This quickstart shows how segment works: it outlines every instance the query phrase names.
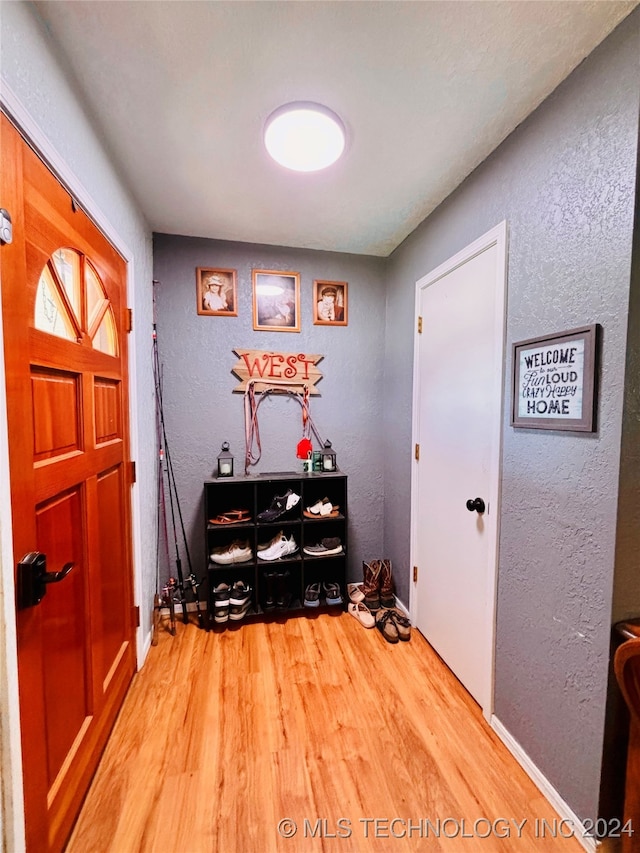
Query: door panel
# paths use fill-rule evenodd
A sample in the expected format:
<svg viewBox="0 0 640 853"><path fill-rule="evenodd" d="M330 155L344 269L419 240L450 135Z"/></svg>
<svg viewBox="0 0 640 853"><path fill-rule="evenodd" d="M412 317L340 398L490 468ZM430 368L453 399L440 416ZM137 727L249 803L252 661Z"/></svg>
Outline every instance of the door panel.
<svg viewBox="0 0 640 853"><path fill-rule="evenodd" d="M73 570L60 584L52 585L41 603L42 629L41 633L44 697L46 710L45 729L48 754L48 784L52 786L61 770L67 756L90 713L89 665L83 620L77 617L85 612L85 571L83 555L82 489L78 488L56 497L36 509L37 539L37 550L47 554L49 571L59 570L67 562L74 562ZM64 691L60 691L60 683L65 685Z"/></svg>
<svg viewBox="0 0 640 853"><path fill-rule="evenodd" d="M95 443L97 444L116 439L122 437L121 428L119 383L105 379L96 378L94 385L95 417Z"/></svg>
<svg viewBox="0 0 640 853"><path fill-rule="evenodd" d="M100 607L102 646L99 677L101 684L105 682L120 651L128 617L126 610L123 606L119 575L111 569L121 561L124 548L124 513L121 498L123 491L123 468L119 466L102 473L97 479L97 495L99 554L99 577Z"/></svg>
<svg viewBox="0 0 640 853"><path fill-rule="evenodd" d="M0 129L3 157L0 191L14 222L14 242L2 247L2 289L14 550L16 563L28 552L38 550L47 555L49 573L71 561L76 565L61 583L48 584L42 603L17 611L18 654L27 845L30 852L58 853L64 846L135 668L130 510L127 399L127 341L123 326L126 267L121 258L2 115ZM107 334L100 336L101 316L110 318ZM47 287L38 287L43 274Z"/></svg>
<svg viewBox="0 0 640 853"><path fill-rule="evenodd" d="M79 419L80 397L77 374L33 367L31 374L33 420L34 424L34 461L37 462L79 449Z"/></svg>
<svg viewBox="0 0 640 853"><path fill-rule="evenodd" d="M418 343L417 438L420 447L416 502L416 562L419 568L416 596L416 626L483 708L489 706L493 659L493 632L498 508L497 504L496 437L500 434L503 357L503 334L502 293L499 286L500 255L495 241L481 251L471 252L463 262L451 262L451 268L427 278L419 293L422 330ZM484 513L467 510L466 500L482 497L487 507Z"/></svg>

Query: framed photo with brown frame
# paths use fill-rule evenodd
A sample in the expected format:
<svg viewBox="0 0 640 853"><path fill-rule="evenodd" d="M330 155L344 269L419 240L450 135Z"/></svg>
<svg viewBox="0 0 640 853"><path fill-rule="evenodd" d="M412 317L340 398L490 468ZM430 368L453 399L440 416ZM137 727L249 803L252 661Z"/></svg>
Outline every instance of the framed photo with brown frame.
<svg viewBox="0 0 640 853"><path fill-rule="evenodd" d="M254 269L252 273L253 311L253 330L293 332L300 332L300 273L296 272Z"/></svg>
<svg viewBox="0 0 640 853"><path fill-rule="evenodd" d="M599 326L595 324L559 333L525 340L513 344L513 398L511 416L511 425L520 428L592 432L596 430L596 375L598 352Z"/></svg>
<svg viewBox="0 0 640 853"><path fill-rule="evenodd" d="M347 282L337 281L315 280L313 284L313 294L314 324L321 325L346 326L348 322Z"/></svg>
<svg viewBox="0 0 640 853"><path fill-rule="evenodd" d="M237 273L236 269L209 268L197 267L196 272L197 306L197 313L201 315L233 317L238 315L237 304Z"/></svg>

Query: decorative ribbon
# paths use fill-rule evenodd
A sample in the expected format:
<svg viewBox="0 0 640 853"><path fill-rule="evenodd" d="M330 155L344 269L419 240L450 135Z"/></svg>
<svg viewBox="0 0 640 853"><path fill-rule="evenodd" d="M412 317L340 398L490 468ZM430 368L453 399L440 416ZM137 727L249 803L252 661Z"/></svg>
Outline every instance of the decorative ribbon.
<svg viewBox="0 0 640 853"><path fill-rule="evenodd" d="M248 380L244 396L245 434L245 474L248 474L250 466L255 465L260 461L262 451L257 410L266 397L272 394L288 394L294 397L300 404L302 408L303 438L298 444L297 451L298 458L306 459L312 448L311 433L313 432L321 447L324 443L310 415L309 402L309 389L306 383L283 383L279 385L274 382L272 387L256 392L254 387L256 382L263 384L264 380ZM301 391L292 389L293 384L303 386ZM260 399L256 401L256 393L261 394Z"/></svg>

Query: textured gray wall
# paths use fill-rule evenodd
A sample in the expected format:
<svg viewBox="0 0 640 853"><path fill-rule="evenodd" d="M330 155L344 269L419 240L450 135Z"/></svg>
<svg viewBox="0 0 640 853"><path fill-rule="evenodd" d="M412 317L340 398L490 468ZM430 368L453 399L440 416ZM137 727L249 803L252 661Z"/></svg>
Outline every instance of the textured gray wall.
<svg viewBox="0 0 640 853"><path fill-rule="evenodd" d="M318 366L324 376L317 386L321 396L311 398L311 416L322 437L332 440L339 466L349 477L349 574L352 579L362 578L361 560L382 557L383 532L382 463L382 414L381 396L384 348L384 262L378 258L156 234L154 238L154 278L158 280L157 311L159 351L163 366L167 431L196 574L204 572L202 484L213 472L222 441L229 440L236 460L236 472L242 473L244 457L244 396L232 392L239 381L231 371L238 357L231 352L235 347L324 354ZM251 277L252 268L301 272L301 333L253 331ZM291 398L269 398L259 409L262 460L250 473L303 470L294 452L302 434L300 405ZM202 316L196 314L196 267L237 268L239 316L233 318ZM348 326L313 326L312 287L314 278L348 282Z"/></svg>
<svg viewBox="0 0 640 853"><path fill-rule="evenodd" d="M640 13L635 11L465 183L397 249L388 262L387 325L385 360L385 550L397 565L408 565L409 541L412 341L415 281L505 218L510 232L508 279L507 377L511 368L511 342L598 321L604 328L598 430L594 435L511 429L505 406L496 662L496 715L580 817L593 817L597 814L606 694L614 568L620 450L640 88ZM401 469L392 460L391 448L403 450ZM640 532L628 529L638 551ZM511 393L507 379L504 398L509 402ZM640 613L640 600L627 604Z"/></svg>

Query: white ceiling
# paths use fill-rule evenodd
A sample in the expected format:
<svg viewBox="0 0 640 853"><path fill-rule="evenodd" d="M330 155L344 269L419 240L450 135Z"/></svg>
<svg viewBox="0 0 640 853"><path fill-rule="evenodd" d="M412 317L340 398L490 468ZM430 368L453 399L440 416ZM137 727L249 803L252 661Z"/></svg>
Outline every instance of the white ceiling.
<svg viewBox="0 0 640 853"><path fill-rule="evenodd" d="M579 64L638 3L578 0L406 2L401 1L215 2L120 2L49 0L35 5L68 60L107 145L153 230L178 234L386 256ZM301 174L288 171L269 160L260 138L266 117L281 104L296 100L320 102L340 114L348 129L348 148L341 162L324 173Z"/></svg>

